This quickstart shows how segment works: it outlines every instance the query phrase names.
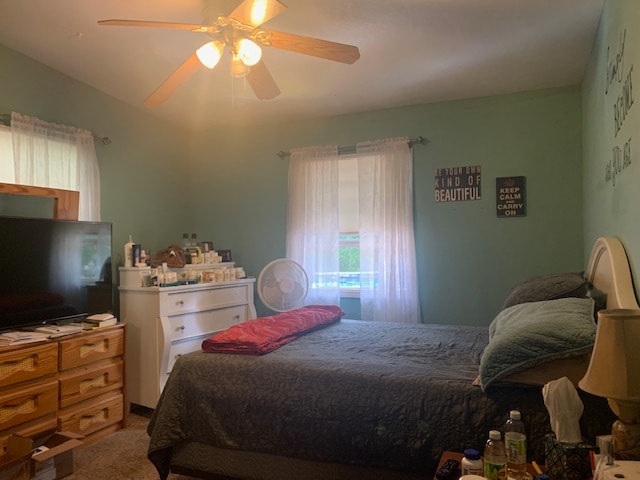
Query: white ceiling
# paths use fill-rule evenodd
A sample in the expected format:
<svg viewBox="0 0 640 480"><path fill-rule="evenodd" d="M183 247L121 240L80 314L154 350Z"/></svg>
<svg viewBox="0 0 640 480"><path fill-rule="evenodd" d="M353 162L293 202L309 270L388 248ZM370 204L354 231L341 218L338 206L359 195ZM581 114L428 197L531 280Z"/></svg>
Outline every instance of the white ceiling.
<svg viewBox="0 0 640 480"><path fill-rule="evenodd" d="M265 48L263 58L282 93L273 100L257 100L244 79L232 79L224 60L214 70L200 69L165 103L148 111L197 131L221 123L298 119L324 116L578 84L585 71L604 0L283 0L288 9L264 25L271 29L359 46L361 57L355 64L348 65L272 48ZM137 108L144 109L143 100L198 47L210 39L206 34L179 30L137 27L97 26L97 20L114 18L192 23L201 23L205 0L0 0L0 43ZM241 0L211 0L223 14L229 14Z"/></svg>

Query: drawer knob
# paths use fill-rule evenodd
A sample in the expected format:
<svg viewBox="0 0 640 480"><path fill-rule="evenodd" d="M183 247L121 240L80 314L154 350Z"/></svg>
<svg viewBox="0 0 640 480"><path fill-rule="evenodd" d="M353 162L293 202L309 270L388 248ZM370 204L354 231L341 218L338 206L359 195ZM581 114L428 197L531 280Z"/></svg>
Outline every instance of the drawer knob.
<svg viewBox="0 0 640 480"><path fill-rule="evenodd" d="M96 343L88 343L80 346L80 357L83 358L92 353L103 353L108 351L108 341L109 340L105 339L101 341Z"/></svg>
<svg viewBox="0 0 640 480"><path fill-rule="evenodd" d="M30 413L36 410L36 405L37 397L32 397L34 398L29 398L19 404L8 404L0 406L0 417L3 422L15 416Z"/></svg>
<svg viewBox="0 0 640 480"><path fill-rule="evenodd" d="M105 408L93 415L85 415L80 418L79 423L79 429L84 430L88 428L93 424L104 422L107 420L107 412Z"/></svg>
<svg viewBox="0 0 640 480"><path fill-rule="evenodd" d="M240 315L235 315L233 318L234 320L239 321L240 319Z"/></svg>
<svg viewBox="0 0 640 480"><path fill-rule="evenodd" d="M176 305L181 306L185 305L184 304L184 300L178 300L177 302L176 300Z"/></svg>
<svg viewBox="0 0 640 480"><path fill-rule="evenodd" d="M178 327L179 330L184 331L186 327L184 325L180 325L182 326Z"/></svg>
<svg viewBox="0 0 640 480"><path fill-rule="evenodd" d="M31 355L16 361L8 361L0 363L0 378L5 378L19 372L36 371L37 364L38 362L37 355Z"/></svg>
<svg viewBox="0 0 640 480"><path fill-rule="evenodd" d="M85 379L80 382L79 387L79 393L83 394L90 390L94 388L99 388L108 385L108 377L106 373L93 378Z"/></svg>

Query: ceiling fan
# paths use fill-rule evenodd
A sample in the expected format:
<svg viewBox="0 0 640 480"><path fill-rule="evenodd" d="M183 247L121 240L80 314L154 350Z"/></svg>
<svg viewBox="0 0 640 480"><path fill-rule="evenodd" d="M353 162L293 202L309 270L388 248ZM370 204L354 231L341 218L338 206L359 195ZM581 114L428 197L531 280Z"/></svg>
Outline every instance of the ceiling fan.
<svg viewBox="0 0 640 480"><path fill-rule="evenodd" d="M163 103L202 65L212 70L217 64L227 46L231 54L231 72L233 76L240 77L245 76L256 97L261 100L273 99L281 92L261 57L261 46L272 47L348 64L354 63L360 56L359 49L355 46L261 28L263 24L283 12L287 7L278 0L244 0L227 16L215 13L210 6L203 10L203 24L194 24L154 21L111 19L98 21L98 25L113 26L131 26L176 29L208 34L212 38L194 52L155 90L144 101L145 106L154 107Z"/></svg>

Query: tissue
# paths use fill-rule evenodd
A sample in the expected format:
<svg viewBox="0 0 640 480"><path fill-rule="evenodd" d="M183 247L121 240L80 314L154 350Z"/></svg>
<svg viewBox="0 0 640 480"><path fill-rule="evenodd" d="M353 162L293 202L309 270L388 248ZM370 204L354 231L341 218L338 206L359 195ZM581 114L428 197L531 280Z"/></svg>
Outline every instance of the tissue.
<svg viewBox="0 0 640 480"><path fill-rule="evenodd" d="M542 391L545 407L547 408L550 418L551 428L555 435L557 442L576 443L582 441L579 423L584 407L572 382L567 377L563 377L556 380L550 381L544 385Z"/></svg>

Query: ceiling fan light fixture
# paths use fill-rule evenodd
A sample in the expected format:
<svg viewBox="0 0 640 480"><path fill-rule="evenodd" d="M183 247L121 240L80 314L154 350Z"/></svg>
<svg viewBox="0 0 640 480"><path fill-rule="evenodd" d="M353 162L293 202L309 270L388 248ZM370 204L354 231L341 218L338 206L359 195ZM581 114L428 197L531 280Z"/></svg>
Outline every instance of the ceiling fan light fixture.
<svg viewBox="0 0 640 480"><path fill-rule="evenodd" d="M244 65L249 66L253 66L257 64L261 59L262 55L262 51L259 45L247 38L241 38L237 43L237 48L238 56Z"/></svg>
<svg viewBox="0 0 640 480"><path fill-rule="evenodd" d="M281 93L262 57L262 47L271 47L351 65L360 58L360 52L356 46L272 30L262 30L261 26L288 9L280 0L234 0L237 5L229 15L219 13L219 0L204 0L207 4L203 10L203 24L142 20L110 19L97 21L99 25L114 26L162 28L189 31L210 36L209 41L193 52L145 99L144 104L148 107L154 107L164 102L194 74L199 70L202 65L212 70L220 61L227 47L232 57L230 64L230 74L235 77L244 77L258 100L271 100Z"/></svg>
<svg viewBox="0 0 640 480"><path fill-rule="evenodd" d="M250 69L240 58L238 54L233 54L231 62L231 72L232 76L238 78L246 76L249 73Z"/></svg>
<svg viewBox="0 0 640 480"><path fill-rule="evenodd" d="M207 68L212 69L216 66L219 61L221 57L223 52L224 46L220 41L215 40L206 43L196 50L196 54L201 63Z"/></svg>

